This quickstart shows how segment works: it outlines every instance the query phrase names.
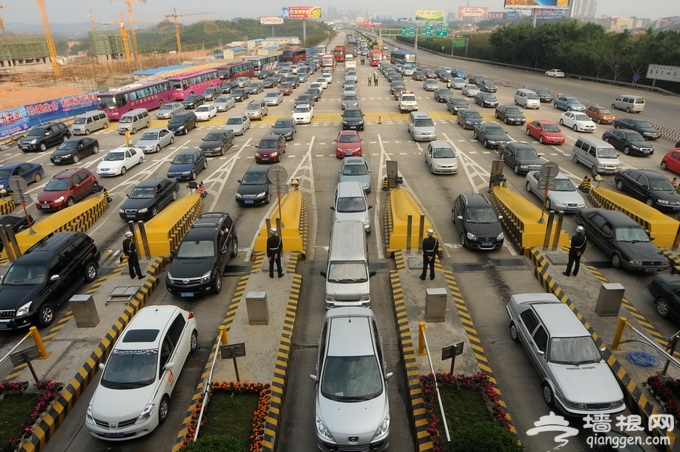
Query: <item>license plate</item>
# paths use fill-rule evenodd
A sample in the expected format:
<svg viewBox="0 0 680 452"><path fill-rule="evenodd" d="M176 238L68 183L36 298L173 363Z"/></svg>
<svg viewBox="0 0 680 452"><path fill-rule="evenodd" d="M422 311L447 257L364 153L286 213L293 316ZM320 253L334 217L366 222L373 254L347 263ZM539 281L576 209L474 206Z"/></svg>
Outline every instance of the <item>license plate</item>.
<svg viewBox="0 0 680 452"><path fill-rule="evenodd" d="M483 247L490 247L494 244L491 242L482 242L481 245Z"/></svg>
<svg viewBox="0 0 680 452"><path fill-rule="evenodd" d="M44 209L48 209L51 207L48 205L42 205L41 208Z"/></svg>
<svg viewBox="0 0 680 452"><path fill-rule="evenodd" d="M9 324L7 323L0 323L0 330L3 329L9 329Z"/></svg>
<svg viewBox="0 0 680 452"><path fill-rule="evenodd" d="M59 163L60 161L60 159L54 159L54 163Z"/></svg>
<svg viewBox="0 0 680 452"><path fill-rule="evenodd" d="M135 215L128 214L127 217L133 219L135 218Z"/></svg>
<svg viewBox="0 0 680 452"><path fill-rule="evenodd" d="M122 438L124 437L124 433L105 433L105 436L109 438Z"/></svg>
<svg viewBox="0 0 680 452"><path fill-rule="evenodd" d="M195 295L194 293L190 292L183 292L179 294L181 295L179 296L184 297L194 297Z"/></svg>
<svg viewBox="0 0 680 452"><path fill-rule="evenodd" d="M270 159L267 157L263 157L262 159L263 161L267 161Z"/></svg>
<svg viewBox="0 0 680 452"><path fill-rule="evenodd" d="M245 200L245 204L252 204L255 202L252 200Z"/></svg>
<svg viewBox="0 0 680 452"><path fill-rule="evenodd" d="M672 208L675 210L680 210L680 206L676 206Z"/></svg>
<svg viewBox="0 0 680 452"><path fill-rule="evenodd" d="M446 173L450 173L453 171L449 169L445 169L443 170L442 171L442 172Z"/></svg>
<svg viewBox="0 0 680 452"><path fill-rule="evenodd" d="M658 270L654 268L647 268L646 267L645 272L655 272Z"/></svg>
<svg viewBox="0 0 680 452"><path fill-rule="evenodd" d="M348 156L352 156L353 152L351 151L346 151L345 155Z"/></svg>

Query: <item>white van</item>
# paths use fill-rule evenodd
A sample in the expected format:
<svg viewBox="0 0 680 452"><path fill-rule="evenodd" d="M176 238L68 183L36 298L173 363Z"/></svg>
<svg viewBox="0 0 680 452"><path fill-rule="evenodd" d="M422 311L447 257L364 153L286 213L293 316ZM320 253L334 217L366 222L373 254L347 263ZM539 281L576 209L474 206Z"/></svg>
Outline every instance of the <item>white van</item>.
<svg viewBox="0 0 680 452"><path fill-rule="evenodd" d="M376 271L369 271L368 251L366 237L363 232L364 226L360 220L340 220L334 222L331 237L327 266L327 270L319 273L326 278L326 297L325 305L328 310L339 306L370 307L370 287L369 278L375 275Z"/></svg>
<svg viewBox="0 0 680 452"><path fill-rule="evenodd" d="M138 108L130 111L121 116L119 120L117 129L119 134L125 134L126 130L130 130L130 134L134 134L139 130L146 127L150 127L150 123L151 119L146 108Z"/></svg>
<svg viewBox="0 0 680 452"><path fill-rule="evenodd" d="M590 169L593 176L597 174L614 174L621 166L616 149L610 144L600 139L593 137L580 137L576 142L572 150L572 158L575 163L580 163Z"/></svg>
<svg viewBox="0 0 680 452"><path fill-rule="evenodd" d="M540 109L540 99L537 93L531 90L527 89L517 89L514 96L514 101L515 105L523 106L524 108L531 109Z"/></svg>
<svg viewBox="0 0 680 452"><path fill-rule="evenodd" d="M109 124L109 120L105 112L100 110L96 110L81 114L75 117L74 121L71 127L72 135L89 135L90 133L103 128L107 128Z"/></svg>
<svg viewBox="0 0 680 452"><path fill-rule="evenodd" d="M362 222L366 234L370 234L371 230L371 224L369 211L373 206L369 204L361 183L357 181L343 181L338 183L335 193L333 206L330 207L334 212L333 221L346 220L358 220Z"/></svg>
<svg viewBox="0 0 680 452"><path fill-rule="evenodd" d="M644 110L645 106L645 101L644 97L635 95L621 95L616 97L614 101L611 105L612 109L616 109L623 110L629 113L633 112L638 113Z"/></svg>

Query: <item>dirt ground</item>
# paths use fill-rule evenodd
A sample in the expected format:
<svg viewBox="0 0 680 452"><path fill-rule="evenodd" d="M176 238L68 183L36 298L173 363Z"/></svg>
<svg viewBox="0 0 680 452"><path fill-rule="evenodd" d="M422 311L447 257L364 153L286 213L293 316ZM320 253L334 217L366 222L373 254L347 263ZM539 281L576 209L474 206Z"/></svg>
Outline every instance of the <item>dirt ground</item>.
<svg viewBox="0 0 680 452"><path fill-rule="evenodd" d="M85 91L74 87L63 86L41 87L34 87L22 86L15 82L0 82L0 110L10 110L25 105L72 95L85 93Z"/></svg>

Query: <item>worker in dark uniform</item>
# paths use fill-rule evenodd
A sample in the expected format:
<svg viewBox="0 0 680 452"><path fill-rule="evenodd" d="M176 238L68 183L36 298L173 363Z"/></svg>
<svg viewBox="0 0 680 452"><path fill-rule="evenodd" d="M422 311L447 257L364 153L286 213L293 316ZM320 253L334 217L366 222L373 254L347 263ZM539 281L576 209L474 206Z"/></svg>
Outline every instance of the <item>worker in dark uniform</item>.
<svg viewBox="0 0 680 452"><path fill-rule="evenodd" d="M137 275L139 279L143 279L143 274L139 264L137 248L135 243L132 238L133 238L133 234L130 230L125 233L125 238L123 242L123 252L127 258L130 276L133 280Z"/></svg>
<svg viewBox="0 0 680 452"><path fill-rule="evenodd" d="M576 234L572 236L567 267L563 274L570 277L572 273L572 266L575 265L573 272L573 276L577 276L580 265L580 261L587 244L587 236L586 238L584 227L579 225L576 229Z"/></svg>
<svg viewBox="0 0 680 452"><path fill-rule="evenodd" d="M281 256L283 249L282 238L277 235L277 228L270 228L270 236L267 240L266 247L267 245L267 254L269 261L269 277L274 278L274 264L276 264L278 276L279 278L283 277L283 274L281 262Z"/></svg>
<svg viewBox="0 0 680 452"><path fill-rule="evenodd" d="M428 237L424 239L422 244L423 256L423 269L419 279L425 280L428 266L430 270L430 278L432 281L435 277L434 269L435 259L439 251L438 239L433 237L434 233L433 229L427 229L427 235Z"/></svg>

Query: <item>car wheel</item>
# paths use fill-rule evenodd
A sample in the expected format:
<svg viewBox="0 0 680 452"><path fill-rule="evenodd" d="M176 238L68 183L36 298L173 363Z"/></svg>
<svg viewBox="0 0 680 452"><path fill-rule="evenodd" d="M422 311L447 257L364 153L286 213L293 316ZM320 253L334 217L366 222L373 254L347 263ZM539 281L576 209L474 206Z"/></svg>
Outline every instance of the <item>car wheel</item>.
<svg viewBox="0 0 680 452"><path fill-rule="evenodd" d="M238 253L238 238L236 237L235 236L232 242L232 250L230 256L232 258L236 257Z"/></svg>
<svg viewBox="0 0 680 452"><path fill-rule="evenodd" d="M508 117L504 118L504 123L507 124L508 124L508 118L506 118Z"/></svg>
<svg viewBox="0 0 680 452"><path fill-rule="evenodd" d="M170 144L174 144L175 138L174 140L174 135L172 138L171 136L170 143Z"/></svg>
<svg viewBox="0 0 680 452"><path fill-rule="evenodd" d="M509 327L510 335L511 339L515 342L519 344L520 340L517 328L514 322L511 322Z"/></svg>
<svg viewBox="0 0 680 452"><path fill-rule="evenodd" d="M546 404L550 407L554 407L555 405L553 390L552 389L548 383L543 383L542 388L543 397Z"/></svg>
<svg viewBox="0 0 680 452"><path fill-rule="evenodd" d="M48 301L43 304L40 308L38 312L37 321L38 319L38 324L42 327L46 327L50 325L54 320L55 313L52 303Z"/></svg>
<svg viewBox="0 0 680 452"><path fill-rule="evenodd" d="M89 135L91 133L89 129L85 129L85 135Z"/></svg>
<svg viewBox="0 0 680 452"><path fill-rule="evenodd" d="M484 138L483 143L484 148L488 148L489 147L488 145L488 141L489 140L485 139Z"/></svg>
<svg viewBox="0 0 680 452"><path fill-rule="evenodd" d="M572 127L573 130L577 132L578 131L578 127L577 124L574 124Z"/></svg>
<svg viewBox="0 0 680 452"><path fill-rule="evenodd" d="M626 155L630 155L630 150L629 146L625 146L623 150L624 154Z"/></svg>
<svg viewBox="0 0 680 452"><path fill-rule="evenodd" d="M578 156L575 154L573 154L572 157L572 159L574 163L578 163L579 161Z"/></svg>
<svg viewBox="0 0 680 452"><path fill-rule="evenodd" d="M84 275L86 283L87 282L91 282L95 280L97 276L98 272L98 268L96 264L94 262L90 262L86 265L85 269L85 273Z"/></svg>
<svg viewBox="0 0 680 452"><path fill-rule="evenodd" d="M33 181L35 182L39 182L42 178L42 175L39 173L35 173L33 177Z"/></svg>
<svg viewBox="0 0 680 452"><path fill-rule="evenodd" d="M144 161L144 157L142 156L140 156L138 163L138 164L142 164Z"/></svg>
<svg viewBox="0 0 680 452"><path fill-rule="evenodd" d="M131 134L133 135L136 134L136 128L133 127L131 130Z"/></svg>
<svg viewBox="0 0 680 452"><path fill-rule="evenodd" d="M526 182L526 185L525 186L527 191L530 192L531 192L531 186L530 182Z"/></svg>
<svg viewBox="0 0 680 452"><path fill-rule="evenodd" d="M670 311L668 302L665 298L661 297L660 297L655 301L656 303L656 310L660 317L664 318L668 318L670 314Z"/></svg>
<svg viewBox="0 0 680 452"><path fill-rule="evenodd" d="M203 169L207 169L208 165L208 163L207 158L205 161L204 159Z"/></svg>
<svg viewBox="0 0 680 452"><path fill-rule="evenodd" d="M79 162L79 156L76 154L75 154L72 159L74 164Z"/></svg>
<svg viewBox="0 0 680 452"><path fill-rule="evenodd" d="M654 204L654 200L650 197L651 198L647 198L645 202L647 206L653 206Z"/></svg>
<svg viewBox="0 0 680 452"><path fill-rule="evenodd" d="M540 144L543 144L544 142L543 136L539 136L539 140L538 140Z"/></svg>
<svg viewBox="0 0 680 452"><path fill-rule="evenodd" d="M597 168L596 166L592 166L591 171L591 175L594 177L598 175Z"/></svg>
<svg viewBox="0 0 680 452"><path fill-rule="evenodd" d="M161 146L159 145L157 145L155 149L156 154L157 153L161 151Z"/></svg>
<svg viewBox="0 0 680 452"><path fill-rule="evenodd" d="M478 140L477 133L475 132L477 131L473 132L473 139Z"/></svg>
<svg viewBox="0 0 680 452"><path fill-rule="evenodd" d="M190 179L193 180L197 179L196 178L196 175L195 171L192 171L190 175Z"/></svg>
<svg viewBox="0 0 680 452"><path fill-rule="evenodd" d="M562 125L564 125L564 123L563 119L560 118L559 120L559 124Z"/></svg>
<svg viewBox="0 0 680 452"><path fill-rule="evenodd" d="M461 231L460 237L461 245L461 246L465 247L466 245L466 235L464 231Z"/></svg>
<svg viewBox="0 0 680 452"><path fill-rule="evenodd" d="M157 207L153 207L151 211L151 216L152 218L156 217L158 213L158 209Z"/></svg>
<svg viewBox="0 0 680 452"><path fill-rule="evenodd" d="M73 197L69 197L66 202L66 206L69 207L74 205L75 203L75 199Z"/></svg>
<svg viewBox="0 0 680 452"><path fill-rule="evenodd" d="M629 106L626 110L627 113L631 113L632 112L630 107Z"/></svg>
<svg viewBox="0 0 680 452"><path fill-rule="evenodd" d="M158 411L158 418L159 424L163 424L166 420L168 416L169 412L169 397L166 395L164 395L159 404Z"/></svg>
<svg viewBox="0 0 680 452"><path fill-rule="evenodd" d="M121 168L120 173L121 175L125 175L127 170L126 171L126 167L124 166L122 167Z"/></svg>
<svg viewBox="0 0 680 452"><path fill-rule="evenodd" d="M529 136L530 136L530 132L529 128L526 128L525 131L526 135Z"/></svg>
<svg viewBox="0 0 680 452"><path fill-rule="evenodd" d="M175 201L178 197L178 193L177 191L173 191L172 194L172 200Z"/></svg>
<svg viewBox="0 0 680 452"><path fill-rule="evenodd" d="M96 154L99 152L99 146L95 145L93 148L93 153Z"/></svg>
<svg viewBox="0 0 680 452"><path fill-rule="evenodd" d="M271 195L270 192L267 192L265 200L265 204L269 204L271 199Z"/></svg>
<svg viewBox="0 0 680 452"><path fill-rule="evenodd" d="M553 104L553 105L555 109L558 109L558 107L556 103Z"/></svg>
<svg viewBox="0 0 680 452"><path fill-rule="evenodd" d="M197 349L198 345L198 334L196 330L193 330L191 334L190 343L190 353L195 351Z"/></svg>
<svg viewBox="0 0 680 452"><path fill-rule="evenodd" d="M613 267L617 269L620 268L621 268L621 256L617 253L616 252L612 254L611 259L611 263Z"/></svg>
<svg viewBox="0 0 680 452"><path fill-rule="evenodd" d="M663 160L660 164L661 169L666 170L668 169L667 163L664 161Z"/></svg>
<svg viewBox="0 0 680 452"><path fill-rule="evenodd" d="M601 118L597 118L597 123L599 124L603 123L602 122Z"/></svg>
<svg viewBox="0 0 680 452"><path fill-rule="evenodd" d="M41 143L39 147L40 151L45 151L47 148L45 144L43 143Z"/></svg>
<svg viewBox="0 0 680 452"><path fill-rule="evenodd" d="M219 273L215 276L215 279L213 283L213 290L215 294L219 294L221 292L222 286L222 275L223 274Z"/></svg>
<svg viewBox="0 0 680 452"><path fill-rule="evenodd" d="M548 211L552 210L551 209L551 203L550 199L546 199L545 204L545 209Z"/></svg>
<svg viewBox="0 0 680 452"><path fill-rule="evenodd" d="M624 189L624 184L622 180L617 180L615 184L617 189L621 191L625 190Z"/></svg>
<svg viewBox="0 0 680 452"><path fill-rule="evenodd" d="M514 167L514 173L516 174L520 174L520 168L518 164L517 163Z"/></svg>
<svg viewBox="0 0 680 452"><path fill-rule="evenodd" d="M499 115L496 111L495 116L495 118L497 119L501 119L499 117Z"/></svg>

